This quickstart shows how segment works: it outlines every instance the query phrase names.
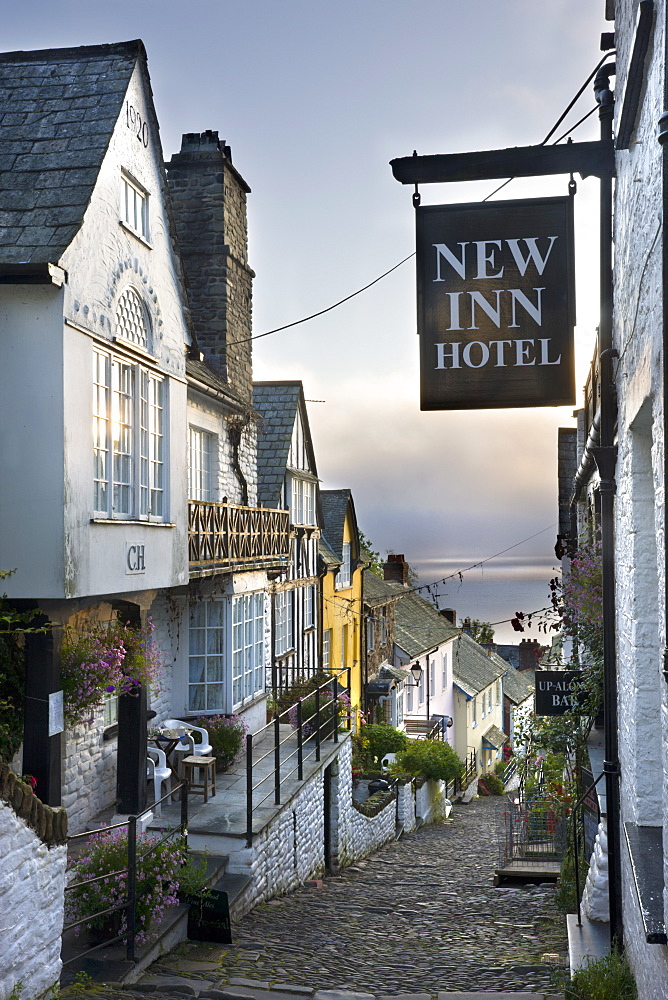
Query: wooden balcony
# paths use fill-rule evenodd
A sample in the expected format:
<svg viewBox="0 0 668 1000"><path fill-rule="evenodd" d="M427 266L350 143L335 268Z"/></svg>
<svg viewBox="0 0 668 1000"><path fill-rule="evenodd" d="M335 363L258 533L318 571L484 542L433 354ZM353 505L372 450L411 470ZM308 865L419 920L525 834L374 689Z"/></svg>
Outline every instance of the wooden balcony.
<svg viewBox="0 0 668 1000"><path fill-rule="evenodd" d="M209 575L220 568L243 569L282 567L287 564L290 552L289 523L289 511L269 508L243 506L225 501L221 502L189 501L189 559L191 576Z"/></svg>

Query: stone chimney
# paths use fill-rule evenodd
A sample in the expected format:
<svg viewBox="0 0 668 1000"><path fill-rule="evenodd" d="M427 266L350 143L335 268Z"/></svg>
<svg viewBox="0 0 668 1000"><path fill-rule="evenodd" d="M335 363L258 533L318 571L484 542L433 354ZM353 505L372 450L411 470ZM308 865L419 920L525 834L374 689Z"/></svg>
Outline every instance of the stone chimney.
<svg viewBox="0 0 668 1000"><path fill-rule="evenodd" d="M518 671L532 670L536 668L540 655L547 648L540 645L538 641L533 639L522 639L518 648Z"/></svg>
<svg viewBox="0 0 668 1000"><path fill-rule="evenodd" d="M250 403L252 396L252 346L249 340L252 334L252 280L255 275L248 265L246 197L250 188L232 164L230 147L220 140L216 131L183 134L181 150L166 165L173 213L179 247L188 284L188 296L197 342L207 361L231 386L245 402Z"/></svg>
<svg viewBox="0 0 668 1000"><path fill-rule="evenodd" d="M445 618L455 627L457 623L457 614L455 610L450 608L443 608L439 609L439 613Z"/></svg>
<svg viewBox="0 0 668 1000"><path fill-rule="evenodd" d="M384 565L384 580L390 582L396 582L401 584L407 586L409 582L409 566L405 561L403 554L389 554Z"/></svg>
<svg viewBox="0 0 668 1000"><path fill-rule="evenodd" d="M470 619L468 617L463 620L462 626L462 631L469 636L472 637L472 628Z"/></svg>

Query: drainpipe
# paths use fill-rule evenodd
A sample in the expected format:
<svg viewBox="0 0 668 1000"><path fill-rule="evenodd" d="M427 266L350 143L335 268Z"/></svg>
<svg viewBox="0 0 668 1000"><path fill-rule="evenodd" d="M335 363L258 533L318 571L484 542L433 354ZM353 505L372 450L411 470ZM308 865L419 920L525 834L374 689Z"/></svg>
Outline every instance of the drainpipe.
<svg viewBox="0 0 668 1000"><path fill-rule="evenodd" d="M613 292L612 253L612 176L604 175L600 182L600 316L599 343L601 395L599 445L590 449L600 475L603 618L603 666L604 674L605 752L604 768L606 785L609 876L609 901L611 946L616 950L622 950L623 940L620 848L620 771L618 749L617 682L615 622L614 512L616 449L615 445L616 399L613 370L612 319ZM615 73L614 64L605 64L597 73L594 85L595 94L599 107L600 135L602 141L612 141L614 98L609 86L609 77Z"/></svg>

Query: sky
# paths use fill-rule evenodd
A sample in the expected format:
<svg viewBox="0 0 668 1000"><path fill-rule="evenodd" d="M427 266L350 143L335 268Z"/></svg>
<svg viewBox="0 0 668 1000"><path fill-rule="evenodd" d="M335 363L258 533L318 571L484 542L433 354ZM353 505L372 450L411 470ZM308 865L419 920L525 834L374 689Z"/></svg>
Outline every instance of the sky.
<svg viewBox="0 0 668 1000"><path fill-rule="evenodd" d="M584 4L579 0L348 0L132 0L32 0L3 9L4 50L81 45L141 38L145 43L165 158L179 150L182 133L215 129L232 148L233 163L249 184L249 261L254 270L254 330L257 335L317 312L371 282L415 250L412 190L394 181L388 161L413 153L443 153L540 143L600 59L600 34L612 27L604 19L604 0ZM484 411L420 412L414 264L410 259L368 290L325 315L255 342L254 369L256 379L303 379L319 474L324 488L352 488L360 528L380 552L403 552L423 583L440 580L515 545L511 551L437 587L442 606L494 623L547 605L548 579L553 575L557 512L556 459L557 427L573 426L572 407ZM577 383L579 400L594 347L598 308L597 180L576 178ZM422 205L476 201L490 195L498 181L423 186ZM497 198L566 194L568 177L514 180ZM590 87L555 138L595 105ZM599 137L595 114L571 134L580 141ZM508 624L497 626L497 641L518 641Z"/></svg>

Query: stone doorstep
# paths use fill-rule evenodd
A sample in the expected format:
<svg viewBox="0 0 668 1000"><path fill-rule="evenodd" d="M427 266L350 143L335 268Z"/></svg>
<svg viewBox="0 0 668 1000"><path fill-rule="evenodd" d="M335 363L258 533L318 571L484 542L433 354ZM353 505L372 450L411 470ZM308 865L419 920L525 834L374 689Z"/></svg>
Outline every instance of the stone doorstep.
<svg viewBox="0 0 668 1000"><path fill-rule="evenodd" d="M576 914L567 914L567 925L569 952L569 961L571 973L584 965L587 960L595 960L610 954L610 924L591 921L582 913L582 928L578 924Z"/></svg>

